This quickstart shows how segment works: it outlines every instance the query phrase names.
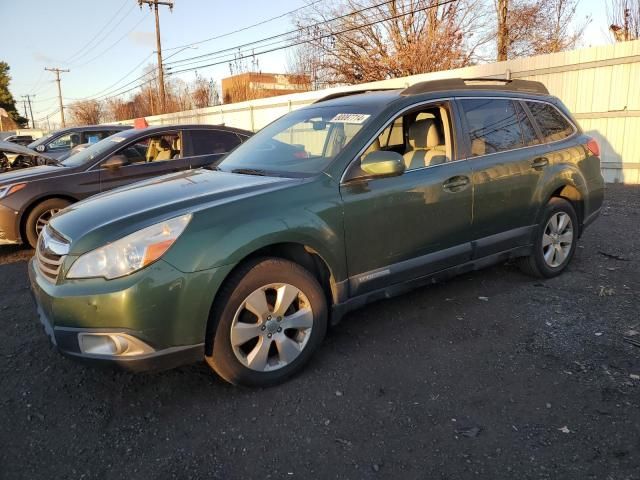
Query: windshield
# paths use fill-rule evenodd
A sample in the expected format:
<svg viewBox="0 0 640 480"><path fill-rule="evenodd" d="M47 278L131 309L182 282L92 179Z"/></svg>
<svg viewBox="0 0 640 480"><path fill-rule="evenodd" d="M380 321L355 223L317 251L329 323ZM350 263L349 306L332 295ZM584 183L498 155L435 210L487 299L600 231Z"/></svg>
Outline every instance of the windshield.
<svg viewBox="0 0 640 480"><path fill-rule="evenodd" d="M39 145L43 144L44 143L53 136L55 132L44 136L34 141L27 145L28 147L29 148L34 149Z"/></svg>
<svg viewBox="0 0 640 480"><path fill-rule="evenodd" d="M113 135L73 154L67 158L59 162L59 165L67 167L77 167L94 160L100 155L124 140L121 136Z"/></svg>
<svg viewBox="0 0 640 480"><path fill-rule="evenodd" d="M359 106L339 105L339 106L305 108L289 113L261 130L231 153L220 163L219 169L223 171L266 175L271 174L297 177L314 175L322 171L349 143L358 132L367 124L373 110Z"/></svg>

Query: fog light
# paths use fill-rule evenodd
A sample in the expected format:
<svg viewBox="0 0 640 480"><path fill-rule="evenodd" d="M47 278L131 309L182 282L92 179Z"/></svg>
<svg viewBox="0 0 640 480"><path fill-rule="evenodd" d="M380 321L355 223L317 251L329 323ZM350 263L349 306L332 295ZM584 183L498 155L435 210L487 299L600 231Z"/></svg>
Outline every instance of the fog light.
<svg viewBox="0 0 640 480"><path fill-rule="evenodd" d="M83 332L78 334L78 340L81 352L85 354L111 356L126 356L146 354L155 351L149 345L136 338L124 333L87 333Z"/></svg>

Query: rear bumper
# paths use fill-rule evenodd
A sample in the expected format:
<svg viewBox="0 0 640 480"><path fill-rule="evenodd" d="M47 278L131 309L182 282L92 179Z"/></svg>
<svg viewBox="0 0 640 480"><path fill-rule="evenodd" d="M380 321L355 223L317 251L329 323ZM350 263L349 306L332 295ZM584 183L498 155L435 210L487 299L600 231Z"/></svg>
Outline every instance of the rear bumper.
<svg viewBox="0 0 640 480"><path fill-rule="evenodd" d="M17 228L18 222L17 223L18 212L0 204L0 245L7 244L14 244L22 242Z"/></svg>

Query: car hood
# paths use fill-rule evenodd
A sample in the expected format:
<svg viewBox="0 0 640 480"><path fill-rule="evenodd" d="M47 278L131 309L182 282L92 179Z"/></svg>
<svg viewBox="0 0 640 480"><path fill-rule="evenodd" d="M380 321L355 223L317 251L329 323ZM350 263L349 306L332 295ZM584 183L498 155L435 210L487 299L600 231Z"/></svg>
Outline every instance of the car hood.
<svg viewBox="0 0 640 480"><path fill-rule="evenodd" d="M44 166L36 166L22 169L10 170L0 173L0 186L17 183L42 179L58 175L65 170L64 167L43 165Z"/></svg>
<svg viewBox="0 0 640 480"><path fill-rule="evenodd" d="M52 158L41 153L22 145L16 143L4 141L0 141L0 151L4 152L34 156L37 156L45 158Z"/></svg>
<svg viewBox="0 0 640 480"><path fill-rule="evenodd" d="M240 198L273 189L277 189L301 180L287 178L254 176L199 169L165 176L141 182L102 194L72 205L51 220L51 227L71 241L70 254L81 254L127 235L144 227L187 213L191 213Z"/></svg>

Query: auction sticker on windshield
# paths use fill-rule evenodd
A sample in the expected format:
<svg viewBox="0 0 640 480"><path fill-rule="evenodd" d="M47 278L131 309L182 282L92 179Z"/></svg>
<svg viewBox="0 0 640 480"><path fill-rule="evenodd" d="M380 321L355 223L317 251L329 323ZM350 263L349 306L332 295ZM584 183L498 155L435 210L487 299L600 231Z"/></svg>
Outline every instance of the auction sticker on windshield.
<svg viewBox="0 0 640 480"><path fill-rule="evenodd" d="M125 138L123 137L114 137L110 139L112 142L119 143L125 140Z"/></svg>
<svg viewBox="0 0 640 480"><path fill-rule="evenodd" d="M371 116L367 114L343 113L339 113L329 121L332 122L343 123L358 124L362 124Z"/></svg>

